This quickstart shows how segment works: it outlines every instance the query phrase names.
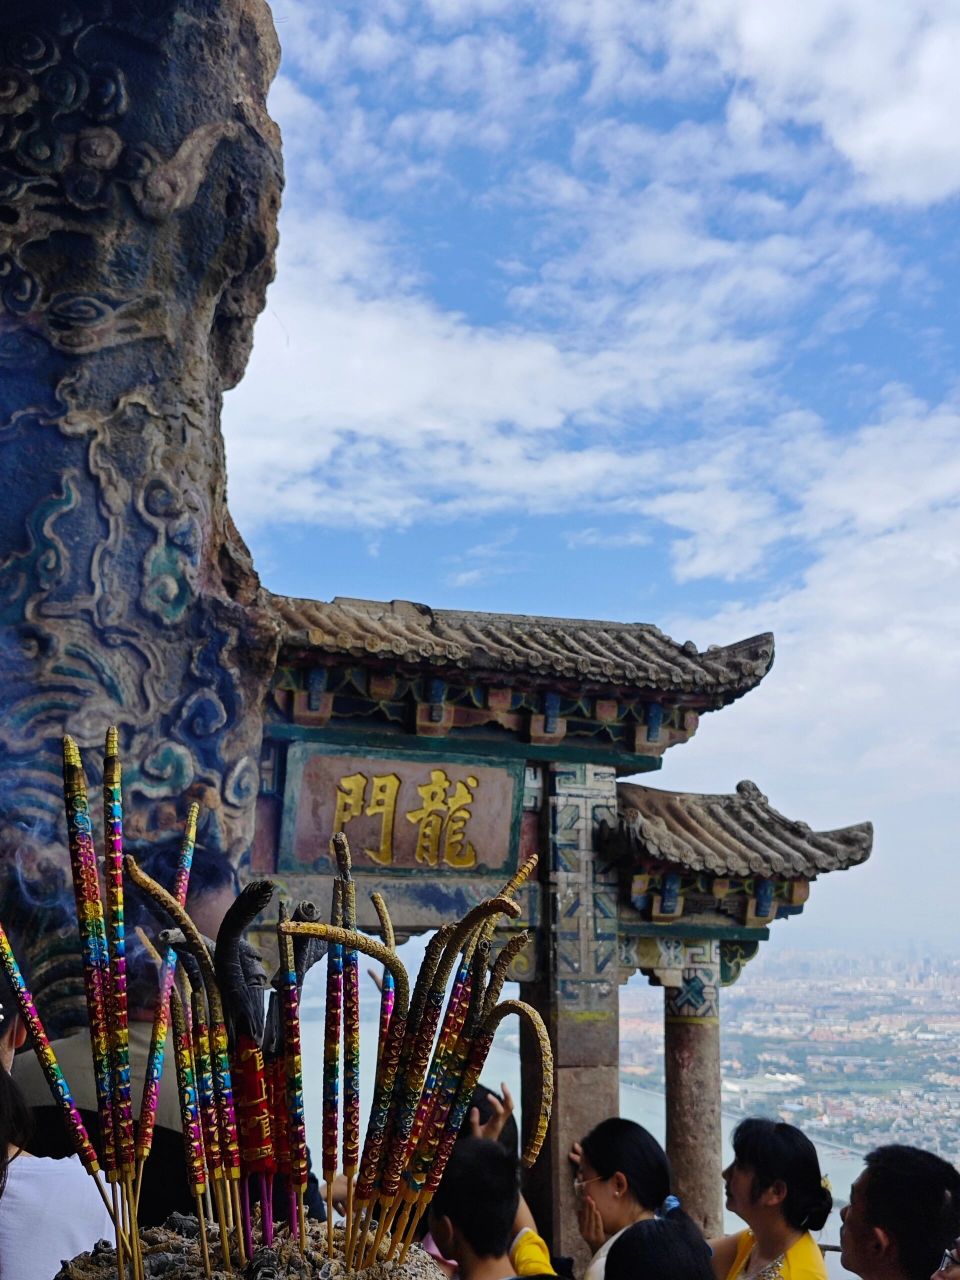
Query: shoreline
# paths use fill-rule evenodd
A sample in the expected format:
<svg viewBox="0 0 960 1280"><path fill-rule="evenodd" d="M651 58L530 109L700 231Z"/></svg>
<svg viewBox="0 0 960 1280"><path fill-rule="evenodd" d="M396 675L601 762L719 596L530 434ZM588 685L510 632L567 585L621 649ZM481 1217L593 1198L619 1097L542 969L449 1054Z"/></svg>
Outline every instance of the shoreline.
<svg viewBox="0 0 960 1280"><path fill-rule="evenodd" d="M863 1153L852 1147L820 1136L816 1131L808 1134L815 1143L841 1155L853 1159L862 1159ZM626 1074L621 1071L619 1075L620 1084L663 1101L665 1093L660 1089L637 1083ZM721 1116L733 1123L743 1117L743 1113L734 1112L721 1108Z"/></svg>

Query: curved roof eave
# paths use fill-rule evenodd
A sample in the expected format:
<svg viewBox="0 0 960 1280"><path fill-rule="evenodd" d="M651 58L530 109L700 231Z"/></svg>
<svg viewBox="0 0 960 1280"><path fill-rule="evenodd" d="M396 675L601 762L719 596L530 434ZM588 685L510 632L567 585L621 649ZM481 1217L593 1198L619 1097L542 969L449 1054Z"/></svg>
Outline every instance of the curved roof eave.
<svg viewBox="0 0 960 1280"><path fill-rule="evenodd" d="M711 709L739 698L756 686L773 665L774 643L770 633L701 651L691 642L680 644L650 624L444 610L405 601L382 602L339 597L328 603L273 595L272 602L284 629L282 646L288 653L314 651L332 658L378 661L443 674L461 671L466 678L510 684L519 678L539 686L564 685L587 689L679 697Z"/></svg>
<svg viewBox="0 0 960 1280"><path fill-rule="evenodd" d="M667 791L630 783L618 784L619 827L615 839L622 847L625 842L637 853L717 875L753 875L811 879L819 874L845 869L866 861L872 852L873 826L868 822L831 831L815 832L805 822L789 819L774 809L753 782L739 782L735 794L707 795Z"/></svg>

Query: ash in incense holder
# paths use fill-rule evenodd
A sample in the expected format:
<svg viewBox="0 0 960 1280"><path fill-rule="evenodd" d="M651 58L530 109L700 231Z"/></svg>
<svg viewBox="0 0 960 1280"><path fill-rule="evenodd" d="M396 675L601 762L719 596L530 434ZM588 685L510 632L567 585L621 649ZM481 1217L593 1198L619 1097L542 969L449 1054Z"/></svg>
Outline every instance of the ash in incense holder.
<svg viewBox="0 0 960 1280"><path fill-rule="evenodd" d="M281 1232L270 1246L258 1246L240 1274L246 1280L346 1280L347 1273L343 1260L343 1229L338 1226L334 1232L335 1257L327 1257L326 1225L310 1219L307 1225L307 1246L301 1250L299 1239ZM146 1276L168 1276L173 1280L207 1280L208 1273L215 1280L227 1280L228 1273L216 1268L210 1273L205 1272L199 1245L199 1225L197 1217L173 1214L163 1226L145 1229L141 1239ZM366 1280L440 1280L442 1274L432 1258L417 1245L409 1250L402 1268L385 1260L385 1249L381 1248L381 1257L363 1273ZM64 1264L54 1280L116 1280L116 1253L113 1244L102 1240L91 1250Z"/></svg>
<svg viewBox="0 0 960 1280"><path fill-rule="evenodd" d="M434 934L413 983L397 953L387 905L373 894L383 941L358 932L349 845L341 832L331 838L337 865L329 924L311 903L280 904L277 931L280 964L265 1011L263 967L242 934L276 890L268 880L248 884L227 913L215 942L202 938L185 909L197 814L191 807L173 894L151 879L124 850L118 732L108 731L104 770L106 910L79 752L71 739L64 738L64 792L104 1150L94 1150L1 927L0 954L50 1085L85 1167L111 1211L117 1238L64 1265L63 1278L242 1275L249 1280L337 1276L348 1273L437 1276L433 1262L413 1243L464 1121L498 1025L513 1014L529 1023L539 1047L541 1091L520 1159L527 1167L536 1160L545 1137L552 1103L554 1061L544 1024L534 1009L520 1000L499 1000L510 963L528 939L525 932L513 937L490 965L491 940L499 918L519 915L515 893L536 867L536 857L526 862L498 894ZM153 1038L137 1140L133 1143L127 1032L123 872L173 926L161 935ZM344 1226L308 1221L303 1210L308 1168L299 1013L302 977L326 947L328 967L323 1066L323 1125L317 1149L328 1186L342 1173L347 1188ZM140 1232L136 1215L143 1164L149 1157L168 1024L172 1027L187 1175L198 1213ZM362 1143L359 1106L360 1030L358 987L360 954L382 963L385 971L377 1043L369 1047L377 1062L373 1100Z"/></svg>

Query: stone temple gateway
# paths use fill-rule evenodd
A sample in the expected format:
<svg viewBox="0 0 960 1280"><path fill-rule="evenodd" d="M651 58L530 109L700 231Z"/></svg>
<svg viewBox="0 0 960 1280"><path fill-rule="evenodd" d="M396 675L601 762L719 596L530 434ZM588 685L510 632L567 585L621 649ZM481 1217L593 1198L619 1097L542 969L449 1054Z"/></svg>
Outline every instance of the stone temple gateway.
<svg viewBox="0 0 960 1280"><path fill-rule="evenodd" d="M319 831L344 830L355 852L357 878L385 891L401 933L421 931L476 905L532 851L541 853L539 880L522 890L523 914L513 927L534 929L537 945L522 952L511 975L548 1025L556 1058L556 1105L544 1155L532 1171L528 1196L561 1253L580 1247L567 1153L573 1140L619 1106L619 985L638 970L664 989L668 1149L683 1202L713 1231L722 1222L719 1047L720 987L734 982L775 921L801 912L817 875L854 865L870 855L870 824L821 834L779 815L751 782L729 796L682 795L617 780L660 768L665 751L690 739L704 714L719 710L758 686L774 659L771 635L705 651L675 643L651 625L431 610L421 604L340 599L328 603L272 597L283 628L278 667L265 710L260 792L251 870L280 877L293 897L310 895L332 866ZM376 930L376 915L367 902L360 926Z"/></svg>
<svg viewBox="0 0 960 1280"><path fill-rule="evenodd" d="M364 887L385 889L401 936L431 929L487 896L531 850L541 853L538 881L525 887L521 921L536 931L513 976L546 1019L555 1046L557 1108L529 1197L557 1252L578 1251L567 1148L589 1125L618 1109L618 984L638 970L664 989L669 1150L686 1204L710 1229L719 1225L719 992L755 953L774 921L801 911L816 876L862 862L871 850L869 825L819 834L778 814L751 783L729 796L684 796L617 780L652 771L712 713L754 689L774 660L769 634L701 652L646 625L443 611L405 602L287 600L264 589L228 512L220 419L222 393L241 378L273 268L282 173L279 135L265 108L279 54L269 10L262 0L6 0L0 12L0 442L6 482L0 530L0 854L16 871L60 845L59 736L66 730L92 749L115 722L127 768L128 835L142 846L169 836L192 799L203 803L200 843L227 851L244 872L276 876L289 896L327 900L328 834L346 831Z"/></svg>

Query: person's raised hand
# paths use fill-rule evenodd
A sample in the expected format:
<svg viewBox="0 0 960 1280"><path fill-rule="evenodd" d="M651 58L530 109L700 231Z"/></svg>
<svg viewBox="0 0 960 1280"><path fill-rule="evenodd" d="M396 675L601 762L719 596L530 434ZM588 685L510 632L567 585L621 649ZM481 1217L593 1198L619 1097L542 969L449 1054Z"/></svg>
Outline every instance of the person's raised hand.
<svg viewBox="0 0 960 1280"><path fill-rule="evenodd" d="M378 990L382 993L383 987L383 976L382 971L377 971L371 968L367 968L367 973Z"/></svg>
<svg viewBox="0 0 960 1280"><path fill-rule="evenodd" d="M347 1192L347 1178L343 1175L337 1175L334 1179L332 1185L332 1198L334 1207L339 1214L344 1215L346 1210Z"/></svg>
<svg viewBox="0 0 960 1280"><path fill-rule="evenodd" d="M494 1140L498 1139L515 1107L514 1101L506 1084L502 1082L501 1087L503 1097L502 1101L492 1093L487 1097L492 1113L485 1123L481 1124L479 1108L473 1107L470 1112L470 1127L472 1136Z"/></svg>
<svg viewBox="0 0 960 1280"><path fill-rule="evenodd" d="M581 1236L594 1254L604 1244L606 1237L602 1219L599 1211L593 1199L588 1195L584 1195L578 1208L578 1224Z"/></svg>

